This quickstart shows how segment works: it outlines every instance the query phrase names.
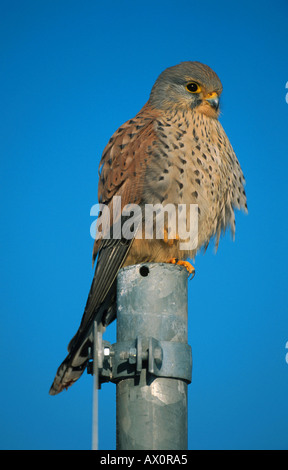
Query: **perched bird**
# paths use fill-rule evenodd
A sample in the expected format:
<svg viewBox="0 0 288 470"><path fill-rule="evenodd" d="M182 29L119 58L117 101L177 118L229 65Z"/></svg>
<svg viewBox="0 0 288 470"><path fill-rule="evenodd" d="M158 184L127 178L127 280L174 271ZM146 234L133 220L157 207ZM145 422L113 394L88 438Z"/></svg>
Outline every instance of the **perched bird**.
<svg viewBox="0 0 288 470"><path fill-rule="evenodd" d="M107 326L115 317L116 276L121 267L144 262L168 262L177 263L188 258L193 258L200 248L206 248L213 237L217 248L220 236L229 227L234 237L235 229L234 209L247 210L243 173L230 143L219 121L219 100L222 90L221 82L215 72L208 66L198 62L187 61L166 69L160 74L153 87L148 101L136 116L121 126L113 135L104 150L100 164L98 193L99 203L107 205L111 215L110 228L113 223L113 197L121 196L121 210L127 204L136 204L143 208L147 204L175 204L198 204L198 241L197 246L187 250L180 249L181 240L177 232L170 238L166 222L163 239L147 239L135 236L131 238L105 238L103 234L96 238L93 251L93 261L97 260L94 276L81 324L76 334L69 343L68 350L69 354L60 366L49 393L53 396L73 384L84 372L88 359L88 350L93 341L92 327L94 320ZM192 273L194 269L190 264L184 261L188 271ZM137 229L143 232L142 218Z"/></svg>

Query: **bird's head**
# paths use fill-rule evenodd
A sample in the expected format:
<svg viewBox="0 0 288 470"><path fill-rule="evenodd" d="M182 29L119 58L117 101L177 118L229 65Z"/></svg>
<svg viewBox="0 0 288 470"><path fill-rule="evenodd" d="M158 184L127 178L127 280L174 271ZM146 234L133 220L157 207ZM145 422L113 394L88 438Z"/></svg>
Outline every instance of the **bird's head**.
<svg viewBox="0 0 288 470"><path fill-rule="evenodd" d="M170 67L163 71L158 78L153 86L149 100L151 106L165 111L170 110L194 109L213 118L217 118L219 114L219 100L222 90L222 85L220 80L216 73L208 66L198 62L183 62L175 66Z"/></svg>

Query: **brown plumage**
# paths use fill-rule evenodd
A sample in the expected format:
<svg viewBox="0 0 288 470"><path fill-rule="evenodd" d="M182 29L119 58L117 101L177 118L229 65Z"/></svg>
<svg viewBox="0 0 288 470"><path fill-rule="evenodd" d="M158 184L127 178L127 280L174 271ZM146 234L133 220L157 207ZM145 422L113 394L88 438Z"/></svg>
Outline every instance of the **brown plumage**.
<svg viewBox="0 0 288 470"><path fill-rule="evenodd" d="M89 347L93 341L92 326L94 319L107 325L115 318L115 287L117 273L121 267L142 262L170 262L172 258L182 259L193 258L200 248L206 248L213 237L217 248L221 234L229 227L234 237L235 229L234 209L247 209L243 174L233 149L218 119L219 111L219 98L222 91L222 85L217 75L208 66L195 62L185 62L165 70L159 77L153 86L149 100L136 116L124 124L115 132L104 150L100 164L98 195L99 202L108 205L113 223L113 196L121 196L122 209L127 204L137 204L143 208L145 204L198 204L198 245L196 249L182 251L180 247L181 240L176 238L168 243L162 239L99 239L94 242L93 261L97 260L94 277L79 330L69 344L69 354L59 368L49 393L54 395L73 384L82 374L87 364Z"/></svg>

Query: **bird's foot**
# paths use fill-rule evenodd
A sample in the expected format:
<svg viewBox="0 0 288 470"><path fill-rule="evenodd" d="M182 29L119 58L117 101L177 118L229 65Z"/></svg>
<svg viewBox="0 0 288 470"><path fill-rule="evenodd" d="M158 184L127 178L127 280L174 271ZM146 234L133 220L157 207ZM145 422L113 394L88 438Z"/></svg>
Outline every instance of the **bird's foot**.
<svg viewBox="0 0 288 470"><path fill-rule="evenodd" d="M169 263L176 264L182 266L184 266L187 270L190 276L191 273L191 279L193 279L195 275L195 269L189 262L177 259L178 258L173 258L169 260Z"/></svg>
<svg viewBox="0 0 288 470"><path fill-rule="evenodd" d="M168 238L168 232L166 228L164 228L164 234L163 241L169 245L170 246L172 246L174 242L174 241L179 240L179 237L177 233L174 238Z"/></svg>

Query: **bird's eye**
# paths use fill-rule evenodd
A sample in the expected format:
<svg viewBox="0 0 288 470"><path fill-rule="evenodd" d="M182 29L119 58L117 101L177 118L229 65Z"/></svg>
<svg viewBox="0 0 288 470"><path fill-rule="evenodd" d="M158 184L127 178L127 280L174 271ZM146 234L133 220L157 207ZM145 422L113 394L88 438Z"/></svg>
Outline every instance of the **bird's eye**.
<svg viewBox="0 0 288 470"><path fill-rule="evenodd" d="M191 93L199 93L201 91L201 87L195 82L191 82L186 85L187 92L188 90Z"/></svg>

